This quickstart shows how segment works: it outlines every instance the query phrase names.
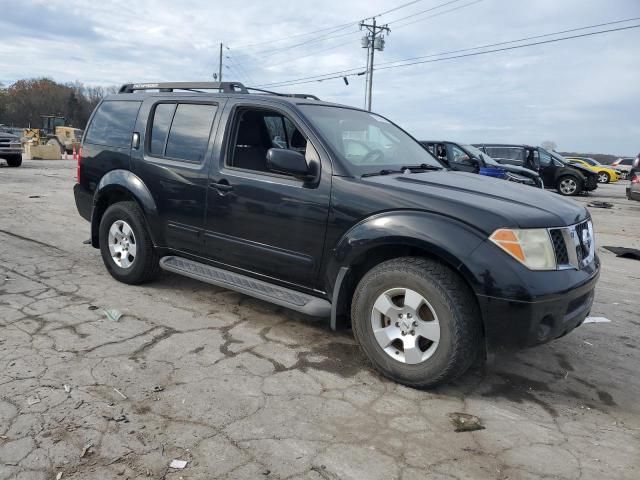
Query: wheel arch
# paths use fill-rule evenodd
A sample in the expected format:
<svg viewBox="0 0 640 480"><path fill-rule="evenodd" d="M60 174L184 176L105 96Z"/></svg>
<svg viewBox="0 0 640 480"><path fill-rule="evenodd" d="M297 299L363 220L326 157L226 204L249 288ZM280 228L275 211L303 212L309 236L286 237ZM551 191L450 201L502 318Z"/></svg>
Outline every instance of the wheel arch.
<svg viewBox="0 0 640 480"><path fill-rule="evenodd" d="M353 293L358 283L366 273L381 262L401 257L412 256L429 258L440 262L457 272L472 292L476 293L478 280L466 265L469 256L485 239L480 232L453 218L419 212L394 212L362 221L346 233L335 248L327 269L327 282L332 286L327 290L332 292L331 298L333 307L331 325L334 329L347 325ZM389 222L380 221L382 218Z"/></svg>
<svg viewBox="0 0 640 480"><path fill-rule="evenodd" d="M91 223L91 242L93 247L99 248L99 228L102 217L109 206L115 203L125 201L135 201L141 209L154 245L158 244L160 233L157 226L157 206L149 190L139 177L127 170L112 170L103 176L98 185L94 196Z"/></svg>

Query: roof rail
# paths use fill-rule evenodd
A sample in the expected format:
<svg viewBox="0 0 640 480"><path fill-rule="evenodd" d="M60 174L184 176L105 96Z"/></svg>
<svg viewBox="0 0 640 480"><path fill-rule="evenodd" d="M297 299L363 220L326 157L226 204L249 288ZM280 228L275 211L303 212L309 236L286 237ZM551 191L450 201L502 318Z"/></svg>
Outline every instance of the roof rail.
<svg viewBox="0 0 640 480"><path fill-rule="evenodd" d="M141 90L158 90L164 92L171 92L175 90L200 91L201 90L217 90L223 93L248 93L248 91L242 83L236 82L166 82L164 83L147 83L125 84L121 87L118 93L132 93Z"/></svg>
<svg viewBox="0 0 640 480"><path fill-rule="evenodd" d="M260 92L277 96L294 98L311 99L321 101L317 96L310 94L290 94L271 91L253 87L246 87L247 90Z"/></svg>

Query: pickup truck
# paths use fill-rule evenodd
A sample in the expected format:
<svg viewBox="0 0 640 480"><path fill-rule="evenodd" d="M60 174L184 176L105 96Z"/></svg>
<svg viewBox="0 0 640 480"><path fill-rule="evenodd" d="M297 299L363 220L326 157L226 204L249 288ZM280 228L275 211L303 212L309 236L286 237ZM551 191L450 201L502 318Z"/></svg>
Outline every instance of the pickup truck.
<svg viewBox="0 0 640 480"><path fill-rule="evenodd" d="M0 131L0 158L5 159L9 167L19 167L22 163L22 149L21 142L19 137L8 132Z"/></svg>
<svg viewBox="0 0 640 480"><path fill-rule="evenodd" d="M257 91L234 82L218 83L177 82L123 85L119 93L106 97L94 110L83 138L74 191L78 213L90 222L91 244L99 249L106 269L118 281L135 285L155 279L161 269L224 287L313 316L326 317L332 328L350 328L366 356L382 374L411 387L428 387L452 380L489 352L542 344L564 335L583 323L591 308L600 268L590 214L584 207L538 188L459 171L450 171L408 133L381 115L319 100L315 96Z"/></svg>

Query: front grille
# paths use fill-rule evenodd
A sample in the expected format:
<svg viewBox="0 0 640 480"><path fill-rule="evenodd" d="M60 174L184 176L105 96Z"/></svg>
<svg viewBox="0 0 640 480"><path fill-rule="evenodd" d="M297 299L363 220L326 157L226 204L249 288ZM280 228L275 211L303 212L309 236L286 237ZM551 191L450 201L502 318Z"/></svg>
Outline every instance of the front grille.
<svg viewBox="0 0 640 480"><path fill-rule="evenodd" d="M565 241L563 234L561 229L551 229L550 232L551 239L552 241L556 259L558 265L565 265L569 264L569 258Z"/></svg>
<svg viewBox="0 0 640 480"><path fill-rule="evenodd" d="M585 221L578 224L566 227L550 229L549 232L552 242L558 268L563 269L570 268L581 269L592 261L595 255L595 241L593 237L593 231L590 221Z"/></svg>

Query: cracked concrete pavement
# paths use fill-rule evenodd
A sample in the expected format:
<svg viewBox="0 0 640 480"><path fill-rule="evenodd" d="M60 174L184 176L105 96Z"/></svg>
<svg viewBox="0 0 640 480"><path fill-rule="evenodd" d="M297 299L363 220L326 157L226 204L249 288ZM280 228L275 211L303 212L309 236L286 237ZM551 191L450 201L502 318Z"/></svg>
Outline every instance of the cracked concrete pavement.
<svg viewBox="0 0 640 480"><path fill-rule="evenodd" d="M592 315L609 317L611 323L588 324L552 344L498 358L489 367L473 370L453 384L431 391L416 391L383 379L369 367L348 332L332 332L323 320L308 318L239 294L166 273L154 283L136 287L119 284L106 273L98 251L82 243L88 236L88 224L77 215L72 194L74 163L26 161L19 169L0 168L0 479L54 479L60 471L63 479L215 479L541 479L636 479L640 477L640 294L640 262L618 258L601 248L604 244L640 248L640 204L625 200L623 185L603 185L596 196L614 203L614 210L592 209L603 270ZM448 416L453 411L479 416L486 429L456 434ZM125 314L117 323L106 318L102 309L118 308ZM189 461L183 470L168 468L172 458Z"/></svg>

